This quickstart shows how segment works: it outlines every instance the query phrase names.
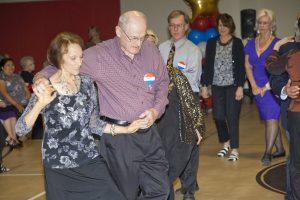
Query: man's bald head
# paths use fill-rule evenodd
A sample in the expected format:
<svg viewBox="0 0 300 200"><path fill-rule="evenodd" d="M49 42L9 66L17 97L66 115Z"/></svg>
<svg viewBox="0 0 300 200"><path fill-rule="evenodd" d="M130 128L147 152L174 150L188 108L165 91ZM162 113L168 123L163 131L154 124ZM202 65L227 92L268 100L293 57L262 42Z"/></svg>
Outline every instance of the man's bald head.
<svg viewBox="0 0 300 200"><path fill-rule="evenodd" d="M118 26L125 29L128 25L133 24L140 23L144 23L144 26L148 27L147 26L147 21L146 17L142 12L133 10L134 11L128 11L122 14L119 18Z"/></svg>

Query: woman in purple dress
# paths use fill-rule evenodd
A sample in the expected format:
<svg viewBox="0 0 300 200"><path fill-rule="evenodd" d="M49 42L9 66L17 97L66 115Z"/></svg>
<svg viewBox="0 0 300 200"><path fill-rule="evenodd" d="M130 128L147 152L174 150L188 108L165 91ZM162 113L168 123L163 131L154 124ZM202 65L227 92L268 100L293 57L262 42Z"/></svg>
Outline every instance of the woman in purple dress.
<svg viewBox="0 0 300 200"><path fill-rule="evenodd" d="M273 48L275 44L279 39L273 35L276 28L275 16L273 11L267 9L263 9L258 12L256 20L256 29L258 34L256 38L251 40L246 44L245 49L245 64L247 77L251 85L252 91L255 96L255 99L261 120L265 121L265 133L266 143L265 152L262 158L263 165L268 165L271 163L272 155L272 149L275 143L276 150L276 154L284 152L279 125L280 107L279 103L275 96L271 93L270 89L269 80L269 75L265 68L265 60Z"/></svg>

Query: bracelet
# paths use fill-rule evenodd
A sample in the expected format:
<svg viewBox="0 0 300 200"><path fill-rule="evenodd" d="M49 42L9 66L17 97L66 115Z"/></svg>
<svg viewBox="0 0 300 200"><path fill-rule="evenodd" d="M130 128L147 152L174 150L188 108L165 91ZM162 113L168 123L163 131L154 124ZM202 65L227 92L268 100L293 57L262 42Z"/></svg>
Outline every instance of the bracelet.
<svg viewBox="0 0 300 200"><path fill-rule="evenodd" d="M113 136L117 135L115 132L115 124L111 124L110 131L112 135Z"/></svg>

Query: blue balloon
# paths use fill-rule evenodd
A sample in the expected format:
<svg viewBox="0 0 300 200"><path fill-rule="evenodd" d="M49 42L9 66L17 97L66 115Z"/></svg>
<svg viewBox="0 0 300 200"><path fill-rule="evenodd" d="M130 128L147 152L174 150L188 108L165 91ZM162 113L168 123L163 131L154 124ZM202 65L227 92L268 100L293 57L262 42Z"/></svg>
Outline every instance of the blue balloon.
<svg viewBox="0 0 300 200"><path fill-rule="evenodd" d="M207 39L205 32L197 30L198 29L191 29L191 30L188 34L188 39L194 43L194 44L198 45L200 42L208 40Z"/></svg>
<svg viewBox="0 0 300 200"><path fill-rule="evenodd" d="M208 28L205 32L207 39L213 38L218 36L219 35L217 29L215 28Z"/></svg>

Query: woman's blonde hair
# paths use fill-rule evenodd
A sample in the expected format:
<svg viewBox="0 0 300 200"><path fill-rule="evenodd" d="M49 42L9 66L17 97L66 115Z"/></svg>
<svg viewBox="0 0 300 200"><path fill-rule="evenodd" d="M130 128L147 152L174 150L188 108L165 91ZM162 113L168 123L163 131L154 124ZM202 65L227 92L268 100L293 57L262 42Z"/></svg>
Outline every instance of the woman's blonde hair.
<svg viewBox="0 0 300 200"><path fill-rule="evenodd" d="M274 34L275 34L276 28L276 19L275 15L273 11L268 9L262 9L258 11L256 17L256 21L255 30L258 31L258 21L261 17L266 16L270 19L270 25L271 33Z"/></svg>

